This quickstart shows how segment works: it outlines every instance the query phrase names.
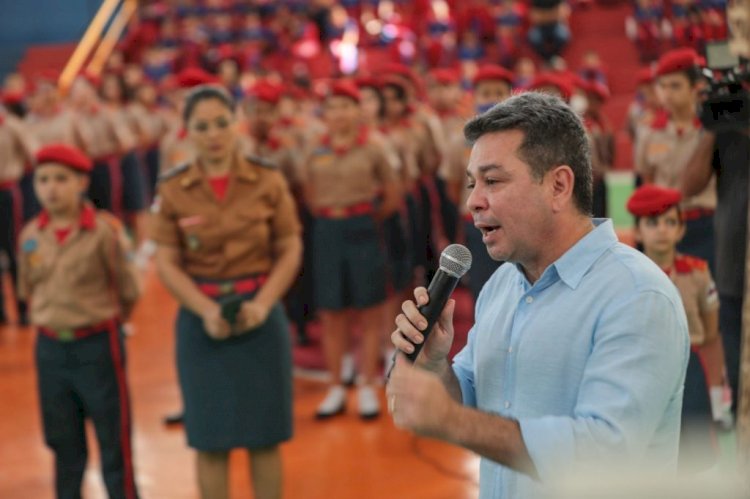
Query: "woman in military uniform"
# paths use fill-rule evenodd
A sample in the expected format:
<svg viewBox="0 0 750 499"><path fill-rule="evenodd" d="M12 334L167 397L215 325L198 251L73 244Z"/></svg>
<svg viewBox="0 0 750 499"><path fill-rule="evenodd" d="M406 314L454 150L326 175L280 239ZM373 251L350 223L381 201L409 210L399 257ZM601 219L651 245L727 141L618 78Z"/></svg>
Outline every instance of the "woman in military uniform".
<svg viewBox="0 0 750 499"><path fill-rule="evenodd" d="M278 444L292 437L291 353L287 321L279 302L296 276L301 256L300 226L295 206L282 174L260 158L244 158L239 153L234 101L219 87L200 86L187 97L183 117L186 131L196 150L196 160L164 174L159 187L151 235L158 245L156 263L162 280L181 305L177 320L177 364L184 405L188 444L198 451L197 468L202 497L228 497L228 451L235 448L249 448L255 498L265 498L281 496L281 464Z"/></svg>

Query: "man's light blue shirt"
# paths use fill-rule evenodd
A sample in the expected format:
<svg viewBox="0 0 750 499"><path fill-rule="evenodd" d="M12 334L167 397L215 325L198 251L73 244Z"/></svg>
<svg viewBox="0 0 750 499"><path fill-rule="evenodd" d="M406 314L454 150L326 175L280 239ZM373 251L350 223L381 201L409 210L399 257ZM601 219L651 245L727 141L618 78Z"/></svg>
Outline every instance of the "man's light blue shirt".
<svg viewBox="0 0 750 499"><path fill-rule="evenodd" d="M485 285L476 303L475 320L465 348L455 357L453 367L460 384L465 404L518 421L526 447L543 483L574 464L617 462L654 462L672 469L676 468L683 386L689 350L687 321L679 294L665 273L640 252L618 242L611 220L594 220L595 228L545 270L536 283L530 284L518 265L506 264L500 267ZM539 491L540 482L483 458L480 473L480 498L529 498Z"/></svg>

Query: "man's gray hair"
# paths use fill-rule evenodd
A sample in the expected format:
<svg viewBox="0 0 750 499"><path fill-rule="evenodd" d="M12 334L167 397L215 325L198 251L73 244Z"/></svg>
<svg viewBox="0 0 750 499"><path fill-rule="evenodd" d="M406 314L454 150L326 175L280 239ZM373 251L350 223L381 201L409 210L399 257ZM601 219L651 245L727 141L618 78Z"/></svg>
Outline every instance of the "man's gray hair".
<svg viewBox="0 0 750 499"><path fill-rule="evenodd" d="M560 165L569 165L574 174L574 189L573 194L578 210L587 215L591 214L593 201L592 182L592 172L589 141L582 121L569 106L560 99L551 95L537 92L526 92L512 97L496 105L484 113L470 120L464 127L464 135L472 145L485 134L504 131L517 130L523 132L524 138L516 153L520 159L529 165L534 178L540 182L545 173Z"/></svg>

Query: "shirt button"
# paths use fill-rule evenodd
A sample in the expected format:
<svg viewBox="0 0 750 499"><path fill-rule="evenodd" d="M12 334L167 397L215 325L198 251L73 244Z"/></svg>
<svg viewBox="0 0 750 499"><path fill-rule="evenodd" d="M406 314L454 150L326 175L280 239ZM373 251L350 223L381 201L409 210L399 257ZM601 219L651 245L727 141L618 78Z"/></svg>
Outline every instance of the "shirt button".
<svg viewBox="0 0 750 499"><path fill-rule="evenodd" d="M534 300L535 299L531 296L527 296L525 300L527 304L531 304Z"/></svg>
<svg viewBox="0 0 750 499"><path fill-rule="evenodd" d="M508 401L505 401L504 405L505 409L509 409L511 405L512 404Z"/></svg>
<svg viewBox="0 0 750 499"><path fill-rule="evenodd" d="M508 348L508 353L512 353L513 349L512 346Z"/></svg>

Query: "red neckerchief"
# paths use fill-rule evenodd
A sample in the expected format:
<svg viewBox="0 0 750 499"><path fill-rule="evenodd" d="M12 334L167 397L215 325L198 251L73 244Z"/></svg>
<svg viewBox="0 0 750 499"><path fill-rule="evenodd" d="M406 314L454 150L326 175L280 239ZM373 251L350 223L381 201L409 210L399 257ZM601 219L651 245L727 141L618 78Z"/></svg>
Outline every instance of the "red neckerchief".
<svg viewBox="0 0 750 499"><path fill-rule="evenodd" d="M661 110L656 111L652 120L651 124L651 128L655 130L662 130L666 129L671 120L671 114L663 109L659 109ZM699 129L703 126L698 116L695 116L693 120L693 124L696 129ZM678 128L677 131L678 135L684 134L684 130Z"/></svg>
<svg viewBox="0 0 750 499"><path fill-rule="evenodd" d="M357 146L361 146L365 145L369 136L369 131L367 127L361 126L359 130L358 134L353 144L343 147L333 147L331 143L331 138L328 134L324 136L322 140L322 144L326 147L332 150L335 154L340 156L344 155L350 151L353 147Z"/></svg>
<svg viewBox="0 0 750 499"><path fill-rule="evenodd" d="M96 210L92 204L88 203L83 203L79 217L78 226L83 230L91 230L95 228L96 224ZM44 229L50 222L50 218L49 214L46 210L42 210L38 217L37 225L39 229Z"/></svg>

